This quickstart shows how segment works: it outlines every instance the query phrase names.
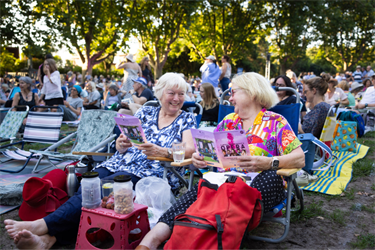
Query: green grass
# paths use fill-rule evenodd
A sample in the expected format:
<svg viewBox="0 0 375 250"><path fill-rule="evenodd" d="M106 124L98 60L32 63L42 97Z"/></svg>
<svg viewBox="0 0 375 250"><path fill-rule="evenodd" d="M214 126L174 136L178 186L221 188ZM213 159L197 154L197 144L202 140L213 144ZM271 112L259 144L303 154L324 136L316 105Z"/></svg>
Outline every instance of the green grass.
<svg viewBox="0 0 375 250"><path fill-rule="evenodd" d="M363 177L368 176L372 173L374 172L374 160L372 159L365 158L354 163L353 166L353 178Z"/></svg>
<svg viewBox="0 0 375 250"><path fill-rule="evenodd" d="M367 233L369 234L361 235L359 236L355 242L351 242L350 245L352 248L359 249L374 249L375 245L375 235L371 234Z"/></svg>
<svg viewBox="0 0 375 250"><path fill-rule="evenodd" d="M356 191L358 191L354 188L351 188L346 191L344 191L345 197L350 200L354 200Z"/></svg>
<svg viewBox="0 0 375 250"><path fill-rule="evenodd" d="M375 191L375 184L372 184L371 187L372 190Z"/></svg>
<svg viewBox="0 0 375 250"><path fill-rule="evenodd" d="M291 222L301 221L303 220L307 220L311 218L314 218L318 216L325 216L326 214L326 212L322 210L323 201L320 201L317 203L314 202L307 206L305 208L302 212L303 213L293 212L291 214Z"/></svg>
<svg viewBox="0 0 375 250"><path fill-rule="evenodd" d="M342 226L344 226L346 225L346 221L345 217L349 214L348 213L343 211L339 209L335 209L329 216L330 220L331 219L338 224Z"/></svg>

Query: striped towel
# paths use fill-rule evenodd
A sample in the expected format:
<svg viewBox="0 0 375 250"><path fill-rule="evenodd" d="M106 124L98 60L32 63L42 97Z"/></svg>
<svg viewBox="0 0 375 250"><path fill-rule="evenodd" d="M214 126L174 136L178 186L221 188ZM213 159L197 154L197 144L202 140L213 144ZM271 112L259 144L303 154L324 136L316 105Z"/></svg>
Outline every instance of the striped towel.
<svg viewBox="0 0 375 250"><path fill-rule="evenodd" d="M23 140L29 142L35 142L52 144L58 142L61 125L63 117L63 112L38 112L32 111L34 112L29 112L25 128Z"/></svg>
<svg viewBox="0 0 375 250"><path fill-rule="evenodd" d="M356 161L365 157L369 149L369 147L359 144L357 144L357 153L349 152L343 152L333 151L333 154L339 158L337 159L332 158L334 162L332 167L324 171L314 171L315 176L316 175L320 177L316 182L312 183L307 186L301 187L301 189L305 190L318 192L331 195L340 195L346 188L350 181L352 177L352 166Z"/></svg>

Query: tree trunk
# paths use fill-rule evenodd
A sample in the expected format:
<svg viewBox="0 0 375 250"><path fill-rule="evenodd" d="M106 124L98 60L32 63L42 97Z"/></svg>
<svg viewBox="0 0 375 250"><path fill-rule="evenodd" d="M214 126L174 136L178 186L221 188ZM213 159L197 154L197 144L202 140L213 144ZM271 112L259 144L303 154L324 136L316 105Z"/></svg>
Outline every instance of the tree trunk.
<svg viewBox="0 0 375 250"><path fill-rule="evenodd" d="M157 62L155 62L154 73L155 71L155 79L157 79L161 77L163 73L163 67L161 63Z"/></svg>

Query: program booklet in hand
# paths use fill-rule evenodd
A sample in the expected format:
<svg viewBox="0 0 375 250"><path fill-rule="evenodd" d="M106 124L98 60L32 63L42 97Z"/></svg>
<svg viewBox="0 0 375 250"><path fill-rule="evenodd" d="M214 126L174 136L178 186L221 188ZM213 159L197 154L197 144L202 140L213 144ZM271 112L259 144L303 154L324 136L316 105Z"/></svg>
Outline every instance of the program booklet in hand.
<svg viewBox="0 0 375 250"><path fill-rule="evenodd" d="M207 165L215 167L224 168L229 168L238 167L237 162L237 156L250 156L250 152L249 147L247 142L247 138L244 130L237 130L214 132L196 129L191 129L192 135L197 154L198 153L204 156L204 159L207 163Z"/></svg>
<svg viewBox="0 0 375 250"><path fill-rule="evenodd" d="M114 118L119 128L123 134L127 136L132 143L138 144L142 144L147 142L142 128L140 120L136 117L127 115L121 115Z"/></svg>

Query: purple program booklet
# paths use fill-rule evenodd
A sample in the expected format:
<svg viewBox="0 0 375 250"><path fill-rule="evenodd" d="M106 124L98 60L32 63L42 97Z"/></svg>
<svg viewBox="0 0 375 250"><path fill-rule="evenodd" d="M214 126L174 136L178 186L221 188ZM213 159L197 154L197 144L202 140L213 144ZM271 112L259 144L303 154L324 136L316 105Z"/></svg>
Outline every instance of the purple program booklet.
<svg viewBox="0 0 375 250"><path fill-rule="evenodd" d="M136 117L127 115L121 115L119 114L118 116L114 118L119 128L123 134L127 136L132 143L137 144L142 144L147 142L142 128L140 120Z"/></svg>
<svg viewBox="0 0 375 250"><path fill-rule="evenodd" d="M192 135L197 154L198 153L204 156L204 159L207 163L207 165L215 167L224 168L229 168L238 167L237 162L237 156L250 156L250 152L249 147L247 142L247 138L244 130L237 130L227 131L213 132L196 129L191 129Z"/></svg>

